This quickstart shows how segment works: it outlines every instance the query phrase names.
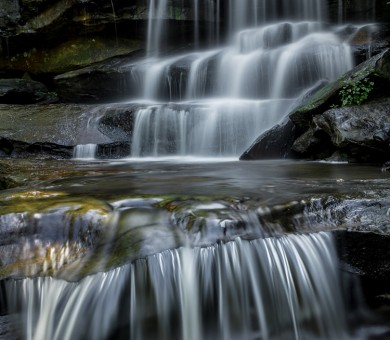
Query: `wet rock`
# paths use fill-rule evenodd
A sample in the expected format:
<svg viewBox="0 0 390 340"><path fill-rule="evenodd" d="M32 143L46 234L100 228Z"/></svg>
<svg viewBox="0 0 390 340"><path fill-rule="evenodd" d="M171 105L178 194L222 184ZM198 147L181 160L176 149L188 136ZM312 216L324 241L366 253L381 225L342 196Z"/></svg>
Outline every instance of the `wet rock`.
<svg viewBox="0 0 390 340"><path fill-rule="evenodd" d="M118 159L126 157L130 155L131 151L131 143L129 142L123 141L125 142L117 142L105 144L101 144L97 146L96 158L101 159Z"/></svg>
<svg viewBox="0 0 390 340"><path fill-rule="evenodd" d="M95 244L98 237L104 228L107 216L112 209L106 203L87 199L79 202L67 198L63 193L34 191L24 191L7 196L7 206L2 209L0 217L0 278L15 277L21 277L52 274L67 264L82 256ZM15 211L7 214L7 210ZM12 209L13 204L18 206Z"/></svg>
<svg viewBox="0 0 390 340"><path fill-rule="evenodd" d="M18 1L8 0L3 0L1 4L0 13L0 26L1 28L12 27L16 26L20 18L20 10L19 3Z"/></svg>
<svg viewBox="0 0 390 340"><path fill-rule="evenodd" d="M116 58L85 68L79 70L66 73L58 76L54 79L59 96L64 101L86 103L112 102L129 98L135 97L139 94L141 87L137 74L131 73L135 66L133 56L128 58Z"/></svg>
<svg viewBox="0 0 390 340"><path fill-rule="evenodd" d="M353 106L327 110L324 113L313 118L314 127L312 127L296 140L292 148L296 152L315 158L324 158L327 149L330 154L338 150L347 155L348 159L355 162L367 162L382 163L389 159L390 149L390 98L383 98L358 106ZM316 139L307 138L310 135ZM304 138L307 143L302 143Z"/></svg>
<svg viewBox="0 0 390 340"><path fill-rule="evenodd" d="M71 158L74 145L85 143L82 138L87 138L86 129L89 120L94 114L96 107L75 105L53 104L48 105L0 105L0 157L19 157L31 155L52 156L57 156L61 158ZM111 142L108 138L98 132L93 137L93 142L98 143L102 143Z"/></svg>
<svg viewBox="0 0 390 340"><path fill-rule="evenodd" d="M295 126L288 118L282 123L277 125L263 134L240 156L240 160L270 159L291 158L293 155L291 148L295 138Z"/></svg>
<svg viewBox="0 0 390 340"><path fill-rule="evenodd" d="M29 104L41 102L46 101L56 101L56 96L48 92L46 86L41 83L32 80L20 79L0 79L0 103L15 104Z"/></svg>
<svg viewBox="0 0 390 340"><path fill-rule="evenodd" d="M107 102L121 101L142 96L142 90L144 86L145 70L153 65L153 61L147 61L139 59L140 53L136 52L127 56L120 58L113 58L80 70L70 72L59 75L54 78L58 93L63 101L74 102L98 103ZM182 99L186 93L186 85L193 56L189 55L188 57L181 58L175 62L165 70L164 76L168 81L162 82L160 86L156 91L155 96L160 99L177 100Z"/></svg>
<svg viewBox="0 0 390 340"><path fill-rule="evenodd" d="M257 143L251 147L261 151L257 155L253 153L250 159L259 159L271 157L265 150L271 149L271 145L282 145L281 157L292 157L315 159L326 159L337 153L341 155L341 159L353 162L364 162L383 163L389 159L389 145L390 121L388 121L389 114L390 82L390 50L386 50L354 68L334 82L322 88L309 98L288 116L294 127L294 135L290 126L288 136L280 133L280 127L275 127L258 138ZM364 82L373 84L373 88L369 94L368 101L360 105L341 107L341 99L340 90L347 84L364 84ZM286 145L285 141L286 137L291 139Z"/></svg>
<svg viewBox="0 0 390 340"><path fill-rule="evenodd" d="M19 340L23 338L22 334L21 333L21 326L18 319L15 315L3 315L8 312L6 309L4 309L3 314L1 308L0 310L0 338L3 340ZM7 303L5 301L3 304L0 298L0 305L2 305L6 308L5 304Z"/></svg>
<svg viewBox="0 0 390 340"><path fill-rule="evenodd" d="M136 112L144 106L137 104L130 104L126 106L115 107L108 109L104 115L99 119L98 126L99 131L111 139L120 142L130 142L133 131L135 116Z"/></svg>
<svg viewBox="0 0 390 340"><path fill-rule="evenodd" d="M338 33L342 39L346 41L351 47L356 65L357 64L362 63L373 56L378 54L390 47L389 33L390 31L390 25L385 23L370 23L361 25L357 24L355 25L351 24L343 27Z"/></svg>
<svg viewBox="0 0 390 340"><path fill-rule="evenodd" d="M321 114L333 105L340 105L340 101L339 90L344 86L346 82L350 82L355 83L361 81L366 78L374 82L375 86L371 94L372 97L386 97L390 96L390 88L388 85L390 82L390 50L387 50L379 54L360 64L334 82L331 83L317 92L302 105L293 111L289 116L299 131L304 131L309 127L312 117L318 114Z"/></svg>
<svg viewBox="0 0 390 340"><path fill-rule="evenodd" d="M185 239L180 230L176 228L169 223L169 215L162 209L151 207L127 207L114 211L109 220L104 231L99 238L98 242L89 252L86 256L66 267L59 275L69 280L78 280L83 276L102 271L113 269L141 258L170 249L175 249L185 244Z"/></svg>

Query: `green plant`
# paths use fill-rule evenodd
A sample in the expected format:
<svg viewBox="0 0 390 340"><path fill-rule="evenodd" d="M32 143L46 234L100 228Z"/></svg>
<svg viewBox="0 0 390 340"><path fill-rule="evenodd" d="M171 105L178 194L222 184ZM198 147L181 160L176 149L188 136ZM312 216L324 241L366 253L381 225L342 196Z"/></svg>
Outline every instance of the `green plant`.
<svg viewBox="0 0 390 340"><path fill-rule="evenodd" d="M360 105L367 100L370 93L373 89L374 83L367 78L354 82L350 81L345 81L343 86L339 93L341 97L341 106L345 106Z"/></svg>

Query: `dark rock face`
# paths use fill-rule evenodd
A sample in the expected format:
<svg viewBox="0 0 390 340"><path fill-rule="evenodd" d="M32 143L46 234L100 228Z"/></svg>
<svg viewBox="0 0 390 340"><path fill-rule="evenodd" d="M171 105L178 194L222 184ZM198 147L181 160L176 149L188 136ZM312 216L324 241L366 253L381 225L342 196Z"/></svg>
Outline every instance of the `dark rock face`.
<svg viewBox="0 0 390 340"><path fill-rule="evenodd" d="M138 93L140 86L136 84L137 78L133 78L131 72L134 65L130 64L131 59L125 59L115 58L115 59L82 69L69 72L58 76L54 79L60 97L63 101L92 103L101 102L108 102L118 100L125 98L133 97Z"/></svg>
<svg viewBox="0 0 390 340"><path fill-rule="evenodd" d="M72 158L73 152L73 147L60 145L53 143L45 143L35 142L31 144L27 143L4 138L0 138L0 157L14 157L27 158L37 156L41 158L45 158L66 159Z"/></svg>
<svg viewBox="0 0 390 340"><path fill-rule="evenodd" d="M269 159L289 158L293 156L291 148L295 138L295 125L287 118L284 122L279 125L277 125L263 134L240 156L240 160Z"/></svg>
<svg viewBox="0 0 390 340"><path fill-rule="evenodd" d="M114 2L102 0L60 0L55 2L44 0L26 0L14 1L4 0L1 5L0 14L0 69L9 74L29 72L40 77L67 72L113 57L130 53L144 48L149 13L147 1L141 0L132 1L120 0ZM187 23L193 21L194 12L190 1L175 0L169 2L166 27L172 34L171 45L177 44L191 34L192 26ZM200 18L202 22L210 19Z"/></svg>
<svg viewBox="0 0 390 340"><path fill-rule="evenodd" d="M328 6L329 16L332 20L336 22L342 20L346 20L350 22L374 22L374 21L386 23L388 20L390 13L390 9L386 1L357 0L351 1L342 1L342 10L340 14L339 11L340 2L337 0L328 0Z"/></svg>
<svg viewBox="0 0 390 340"><path fill-rule="evenodd" d="M152 65L139 59L139 53L136 52L123 57L110 59L82 69L65 73L55 77L54 81L61 100L68 102L93 103L112 102L122 100L126 100L142 96L142 91L144 84L144 71ZM184 84L188 78L191 62L191 57L184 57L166 69L166 77L169 81L161 82L161 86L157 90L156 96L162 99L179 100L186 91Z"/></svg>
<svg viewBox="0 0 390 340"><path fill-rule="evenodd" d="M338 231L334 233L336 239L340 260L343 265L343 269L348 272L359 277L366 301L372 308L380 308L389 301L383 301L382 297L390 292L388 290L390 283L390 251L389 245L390 239L389 235L383 235L375 233L342 231Z"/></svg>
<svg viewBox="0 0 390 340"><path fill-rule="evenodd" d="M0 79L0 103L11 104L31 104L40 102L45 101L55 101L56 99L54 95L50 95L45 85L35 81L22 79Z"/></svg>
<svg viewBox="0 0 390 340"><path fill-rule="evenodd" d="M289 121L293 126L284 131L278 126L266 132L242 155L241 159L260 159L269 158L272 154L265 152L273 146L283 146L279 157L293 157L311 159L325 159L337 154L338 159L354 162L382 163L390 159L389 135L390 131L390 50L386 50L354 68L336 81L322 88L289 115ZM340 90L347 84L355 84L360 87L363 81L371 82L375 85L369 95L369 101L361 105L339 107L341 100Z"/></svg>
<svg viewBox="0 0 390 340"><path fill-rule="evenodd" d="M333 153L338 152L347 160L355 162L366 162L381 163L386 161L389 157L390 139L390 98L385 98L374 100L363 105L332 109L325 111L322 115L318 115L313 118L313 125L293 143L292 150L301 156L318 159L330 157Z"/></svg>
<svg viewBox="0 0 390 340"><path fill-rule="evenodd" d="M136 111L142 107L142 105L136 104L132 104L125 107L116 107L110 109L106 111L104 115L99 119L98 126L99 131L111 139L119 142L124 141L130 142L134 124L134 115Z"/></svg>

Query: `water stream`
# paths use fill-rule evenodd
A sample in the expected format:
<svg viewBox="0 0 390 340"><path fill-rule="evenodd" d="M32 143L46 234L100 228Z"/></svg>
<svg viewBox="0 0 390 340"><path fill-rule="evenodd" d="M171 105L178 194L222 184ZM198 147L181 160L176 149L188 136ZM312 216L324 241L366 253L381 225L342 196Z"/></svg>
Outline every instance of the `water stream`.
<svg viewBox="0 0 390 340"><path fill-rule="evenodd" d="M106 226L110 233L121 231L103 261L115 267L97 273L92 271L75 282L69 271L59 274L52 268L45 268L42 276L7 281L4 285L10 310L20 316L21 337L29 340L78 339L179 339L187 340L212 339L340 339L361 338L352 336L347 323L347 303L332 236L328 231L335 226L325 220L323 229L312 233L308 211L299 212L306 228L303 233L293 232L280 222L272 224L266 231L255 217L264 212L259 208L248 211L237 202L252 199L261 201L267 210L276 201L298 206L302 195L314 190L350 192L333 168L323 175L321 185L307 181L316 171L300 172L282 162L241 166L236 160L259 135L280 121L301 101L302 97L320 84L332 81L354 66L351 48L337 33L340 28L329 24L324 0L194 0L192 47L185 52L166 55L164 48L169 37L166 20L170 5L168 0L150 0L146 56L133 67L131 80L137 84L140 96L120 105L136 107L129 118L133 127L131 134L124 134L123 140L131 145L129 155L118 163L103 166L89 161L96 156L96 146L86 139L74 149L74 157L92 169L90 175L50 182L42 189L81 198L85 195L107 200L106 209L112 209ZM225 200L198 204L198 209L209 217L211 234L188 237L183 230L188 225L193 227L194 210L189 209L180 220L174 210L191 196L212 201L217 194ZM129 219L128 214L136 213L139 201L123 199L127 195L144 202L145 196L164 196L142 206L148 214L158 210L158 222L144 218ZM262 231L243 240L239 234L226 241L226 225L249 230ZM99 121L114 104L101 106L85 134L93 136ZM143 248L140 241L135 245L125 235L142 228L142 238L155 240ZM160 213L158 202L168 199L164 195L170 195L172 201L164 213ZM126 259L116 262L116 252L126 248ZM74 272L81 272L91 263L80 261ZM37 227L43 215L38 213L31 219ZM339 0L340 17L335 19L342 21L343 5ZM208 39L204 39L204 22L207 22ZM118 244L120 238L134 246ZM123 200L109 201L114 194ZM300 178L293 185L290 178ZM171 238L164 238L167 229Z"/></svg>
<svg viewBox="0 0 390 340"><path fill-rule="evenodd" d="M25 311L26 339L106 339L112 337L118 339L252 339L310 339L317 338L340 339L348 338L346 332L345 310L339 277L335 265L335 252L330 234L320 233L305 235L294 235L256 240L249 242L238 239L224 245L202 248L183 248L165 251L109 272L87 277L78 283L71 283L47 277L12 282L7 289Z"/></svg>
<svg viewBox="0 0 390 340"><path fill-rule="evenodd" d="M353 57L347 41L339 36L340 27L328 25L325 1L284 1L278 2L266 0L227 1L222 12L221 3L209 0L194 1L193 41L188 42L196 50L164 56L163 50L170 33L165 29L167 13L171 10L168 1L150 1L146 57L133 65L130 82L139 90L139 98L132 99L132 103L141 102L152 103L137 110L130 119L134 119L136 128L128 142L133 145L131 156L157 157L169 155L188 155L206 157L238 157L253 141L257 136L277 123L300 102L301 98L319 84L325 84L336 79L353 66ZM197 49L201 42L201 25L209 21L206 40L211 39L207 49ZM223 19L228 38L217 38L219 23ZM237 135L245 137L237 143Z"/></svg>

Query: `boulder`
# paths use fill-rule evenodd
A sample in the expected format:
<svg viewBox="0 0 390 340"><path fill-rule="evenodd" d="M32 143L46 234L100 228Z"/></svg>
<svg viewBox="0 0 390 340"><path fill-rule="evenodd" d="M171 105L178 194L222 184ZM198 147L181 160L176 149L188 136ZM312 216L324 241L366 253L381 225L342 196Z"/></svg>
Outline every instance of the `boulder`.
<svg viewBox="0 0 390 340"><path fill-rule="evenodd" d="M123 141L130 142L132 134L134 125L134 115L138 109L144 108L142 104L130 104L125 107L121 105L114 106L108 109L103 116L99 119L98 123L98 127L99 131L111 139L119 142Z"/></svg>
<svg viewBox="0 0 390 340"><path fill-rule="evenodd" d="M338 108L325 111L322 115L315 116L313 119L313 127L310 127L294 144L291 149L296 152L305 155L310 155L311 158L323 158L327 150L329 155L336 151L339 151L347 156L348 161L360 162L383 163L389 159L390 151L390 97L374 100L362 105ZM316 140L312 139L309 142L308 135L317 137ZM306 141L306 148L303 142L304 138Z"/></svg>
<svg viewBox="0 0 390 340"><path fill-rule="evenodd" d="M324 87L313 95L304 103L293 111L289 116L298 129L298 132L304 132L309 126L312 118L317 114L321 114L333 105L341 105L339 91L344 86L346 82L350 82L354 83L359 82L366 78L375 83L375 86L370 97L386 97L390 96L390 87L388 86L390 82L390 50L388 49L360 64L346 73L337 80Z"/></svg>
<svg viewBox="0 0 390 340"><path fill-rule="evenodd" d="M284 127L278 126L266 132L242 155L240 159L261 159L275 157L266 150L273 150L279 146L283 149L279 153L281 158L292 157L311 159L325 159L337 154L337 160L346 160L352 162L359 162L382 163L390 159L389 146L390 122L389 100L390 96L390 50L386 50L381 53L360 64L337 80L327 85L308 98L287 117L289 124ZM373 87L369 94L367 102L360 105L340 107L342 98L340 91L348 84L353 84L358 87L363 87L372 82ZM278 153L272 152L277 157Z"/></svg>

